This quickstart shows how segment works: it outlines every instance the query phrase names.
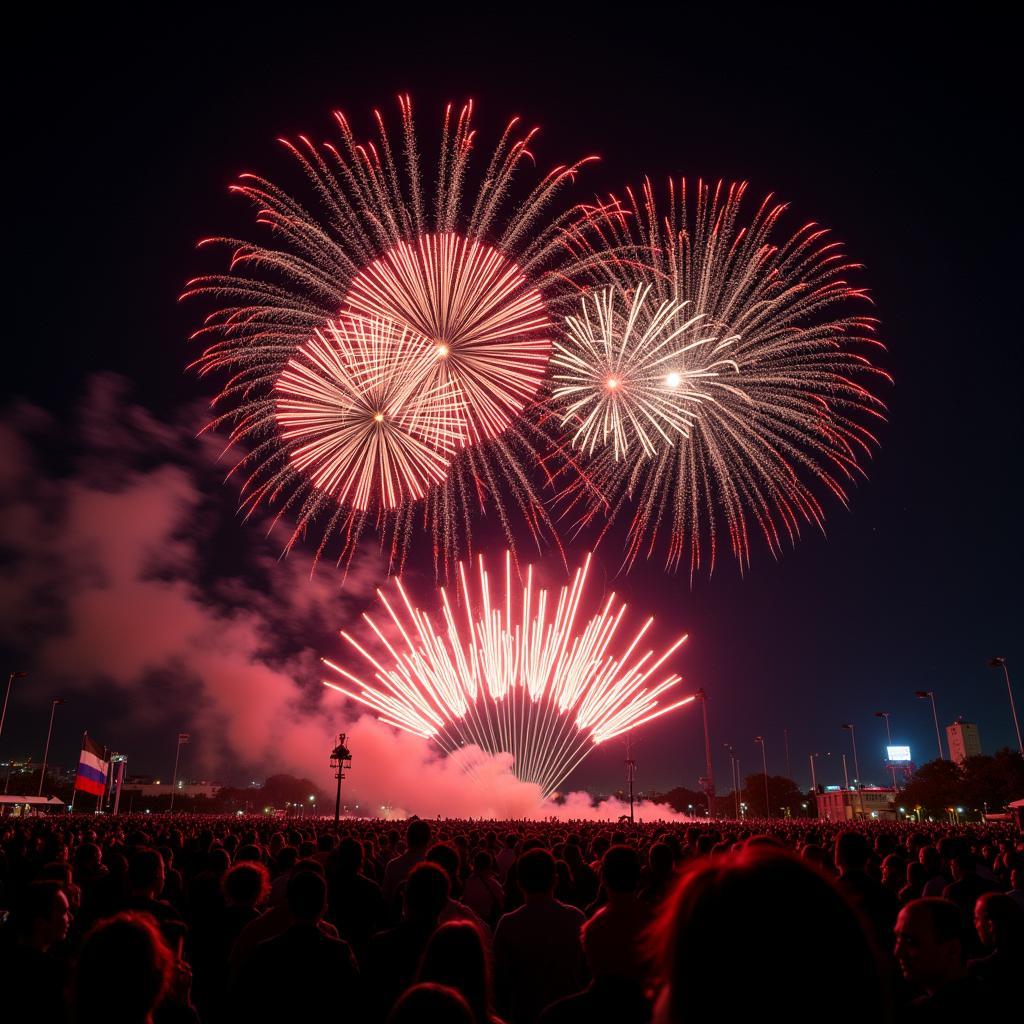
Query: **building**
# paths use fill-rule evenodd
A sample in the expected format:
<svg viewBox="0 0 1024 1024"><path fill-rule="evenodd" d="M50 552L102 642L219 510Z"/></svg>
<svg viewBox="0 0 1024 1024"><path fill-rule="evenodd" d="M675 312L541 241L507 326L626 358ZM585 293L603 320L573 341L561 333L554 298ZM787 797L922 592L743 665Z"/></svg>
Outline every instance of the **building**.
<svg viewBox="0 0 1024 1024"><path fill-rule="evenodd" d="M158 780L145 783L132 780L124 782L122 790L122 798L132 794L144 797L169 796L173 787L168 783L163 783ZM219 783L204 782L179 782L174 789L175 796L213 798L222 787Z"/></svg>
<svg viewBox="0 0 1024 1024"><path fill-rule="evenodd" d="M817 817L832 821L839 821L873 819L894 820L898 818L896 803L896 791L890 787L867 787L845 790L840 787L826 787L824 792L817 794Z"/></svg>
<svg viewBox="0 0 1024 1024"><path fill-rule="evenodd" d="M977 724L964 722L962 718L958 718L954 723L946 728L947 740L950 758L954 763L961 764L969 757L979 756L982 752Z"/></svg>

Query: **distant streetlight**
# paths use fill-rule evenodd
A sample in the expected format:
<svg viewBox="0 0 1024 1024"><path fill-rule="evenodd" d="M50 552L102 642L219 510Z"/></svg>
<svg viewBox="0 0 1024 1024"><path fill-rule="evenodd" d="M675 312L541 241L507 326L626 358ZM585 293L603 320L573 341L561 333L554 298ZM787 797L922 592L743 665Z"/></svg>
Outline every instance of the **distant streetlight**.
<svg viewBox="0 0 1024 1024"><path fill-rule="evenodd" d="M859 763L857 753L855 738L855 729L854 724L850 723L842 724L842 728L849 731L851 736L852 749L854 761L855 775L855 781L861 788L863 784L859 769Z"/></svg>
<svg viewBox="0 0 1024 1024"><path fill-rule="evenodd" d="M754 741L761 745L762 751L764 785L766 802L766 814L769 819L772 817L770 809L767 768L766 763L765 741L762 736L757 736Z"/></svg>
<svg viewBox="0 0 1024 1024"><path fill-rule="evenodd" d="M892 745L892 741L890 721L891 713L883 711L878 711L873 714L878 718L884 718L887 732L887 743L890 748ZM894 794L898 791L898 786L897 781L895 764L889 761L893 784Z"/></svg>
<svg viewBox="0 0 1024 1024"><path fill-rule="evenodd" d="M38 796L42 796L43 787L45 779L48 761L48 755L52 733L55 711L57 706L67 702L62 699L53 699L51 703L51 712L47 737L46 742L38 791Z"/></svg>
<svg viewBox="0 0 1024 1024"><path fill-rule="evenodd" d="M1024 742L1022 742L1022 736L1013 696L1006 658L999 656L991 659L988 663L989 667L995 669L1002 668L1005 677L1010 705L1018 742L1019 751L1024 757Z"/></svg>
<svg viewBox="0 0 1024 1024"><path fill-rule="evenodd" d="M11 688L14 679L27 677L28 673L24 671L13 671L10 672L6 689L2 712L0 712L0 737L2 737ZM5 795L8 791L10 778L11 760L9 757L8 762L4 789Z"/></svg>
<svg viewBox="0 0 1024 1024"><path fill-rule="evenodd" d="M936 735L938 751L940 760L945 760L941 739L936 707L934 691L919 690L915 692L915 696L920 699L930 699L933 712L933 717Z"/></svg>

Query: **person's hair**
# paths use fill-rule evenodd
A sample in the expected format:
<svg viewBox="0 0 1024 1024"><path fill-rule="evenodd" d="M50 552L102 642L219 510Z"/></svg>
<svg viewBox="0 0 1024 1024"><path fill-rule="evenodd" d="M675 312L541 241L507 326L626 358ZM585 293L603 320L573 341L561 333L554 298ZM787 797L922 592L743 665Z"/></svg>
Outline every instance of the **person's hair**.
<svg viewBox="0 0 1024 1024"><path fill-rule="evenodd" d="M129 863L129 884L134 888L148 888L156 882L163 865L162 857L157 850L147 847L143 847L136 850Z"/></svg>
<svg viewBox="0 0 1024 1024"><path fill-rule="evenodd" d="M350 836L346 836L340 842L333 855L333 864L346 873L357 873L362 866L364 854L362 844L356 839Z"/></svg>
<svg viewBox="0 0 1024 1024"><path fill-rule="evenodd" d="M660 983L666 986L666 1022L715 1018L721 1015L721 991L730 991L730 1016L739 1019L761 1016L764 997L796 962L802 965L801 999L807 1005L834 1005L834 972L838 963L859 982L848 990L832 1018L841 1021L889 1020L889 1008L878 957L863 924L827 875L788 851L756 844L721 856L690 861L649 933L648 940ZM732 984L737 976L745 980L741 987Z"/></svg>
<svg viewBox="0 0 1024 1024"><path fill-rule="evenodd" d="M145 1020L167 992L174 968L174 958L150 914L136 912L124 912L96 924L85 937L76 963L73 991L74 1018L78 1024L91 1024L112 1021L136 1022ZM112 965L117 966L117 982L112 984L110 973Z"/></svg>
<svg viewBox="0 0 1024 1024"><path fill-rule="evenodd" d="M609 847L602 859L601 874L603 883L610 892L625 893L634 891L639 883L641 872L640 856L634 847L623 845Z"/></svg>
<svg viewBox="0 0 1024 1024"><path fill-rule="evenodd" d="M482 849L477 852L474 857L473 865L476 872L481 872L494 869L494 859L489 851Z"/></svg>
<svg viewBox="0 0 1024 1024"><path fill-rule="evenodd" d="M296 870L289 879L286 888L286 900L290 912L302 922L315 922L322 916L326 901L326 885L322 874L306 868L301 870Z"/></svg>
<svg viewBox="0 0 1024 1024"><path fill-rule="evenodd" d="M243 861L232 867L222 880L222 887L225 897L232 902L244 905L257 906L267 898L270 890L269 872L263 864L256 861Z"/></svg>
<svg viewBox="0 0 1024 1024"><path fill-rule="evenodd" d="M1003 945L1017 949L1024 943L1024 910L1010 897L1005 894L996 892L990 892L980 895L975 906L995 926L997 947Z"/></svg>
<svg viewBox="0 0 1024 1024"><path fill-rule="evenodd" d="M488 960L479 930L470 921L453 921L441 925L432 935L422 956L417 977L418 982L431 982L455 988L464 996L478 1022L486 1023L492 1015L491 979Z"/></svg>
<svg viewBox="0 0 1024 1024"><path fill-rule="evenodd" d="M235 855L235 863L250 862L262 862L262 852L256 844L248 843L239 847Z"/></svg>
<svg viewBox="0 0 1024 1024"><path fill-rule="evenodd" d="M944 943L956 940L963 943L965 936L961 911L958 905L952 901L941 897L922 897L908 902L902 910L906 913L923 913L927 915L931 926L939 943Z"/></svg>
<svg viewBox="0 0 1024 1024"><path fill-rule="evenodd" d="M952 862L962 874L976 872L977 868L977 863L973 855L967 852L961 852L954 857Z"/></svg>
<svg viewBox="0 0 1024 1024"><path fill-rule="evenodd" d="M409 917L418 920L436 920L450 898L450 881L446 872L438 865L425 861L415 866L409 874L406 881L405 898L406 909Z"/></svg>
<svg viewBox="0 0 1024 1024"><path fill-rule="evenodd" d="M472 1010L464 997L453 988L431 983L421 983L411 987L397 1000L387 1019L388 1024L422 1024L425 1020L434 1024L476 1024Z"/></svg>
<svg viewBox="0 0 1024 1024"><path fill-rule="evenodd" d="M553 887L556 875L556 867L554 858L548 850L540 848L534 848L521 855L516 864L516 876L518 883L524 892L528 894L540 894L550 891Z"/></svg>
<svg viewBox="0 0 1024 1024"><path fill-rule="evenodd" d="M277 853L275 860L275 865L279 871L283 872L291 869L295 865L299 858L299 852L297 847L291 846L283 846Z"/></svg>
<svg viewBox="0 0 1024 1024"><path fill-rule="evenodd" d="M425 847L430 843L432 832L431 827L429 822L418 819L413 821L408 825L406 833L407 845L411 848L420 848Z"/></svg>
<svg viewBox="0 0 1024 1024"><path fill-rule="evenodd" d="M838 866L854 869L864 869L871 856L871 847L867 839L862 833L851 830L845 830L837 834L835 841L835 859Z"/></svg>
<svg viewBox="0 0 1024 1024"><path fill-rule="evenodd" d="M16 932L22 935L30 935L35 921L50 917L54 910L54 902L58 894L64 890L60 881L50 880L32 881L16 894L11 915L11 922Z"/></svg>
<svg viewBox="0 0 1024 1024"><path fill-rule="evenodd" d="M331 852L335 847L334 837L329 833L324 832L318 836L316 845L319 852Z"/></svg>
<svg viewBox="0 0 1024 1024"><path fill-rule="evenodd" d="M439 865L448 873L450 879L453 883L459 878L460 860L459 853L450 843L440 842L433 845L427 853L428 860Z"/></svg>

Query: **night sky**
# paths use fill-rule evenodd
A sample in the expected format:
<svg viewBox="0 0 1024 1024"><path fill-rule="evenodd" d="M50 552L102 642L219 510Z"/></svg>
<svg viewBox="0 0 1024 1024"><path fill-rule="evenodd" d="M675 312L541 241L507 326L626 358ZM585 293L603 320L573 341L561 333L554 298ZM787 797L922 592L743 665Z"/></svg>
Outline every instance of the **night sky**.
<svg viewBox="0 0 1024 1024"><path fill-rule="evenodd" d="M4 478L1 666L31 671L16 683L0 753L41 755L51 697L64 696L51 758L71 765L82 729L129 753L131 771L169 773L177 730L194 731L194 764L213 764L221 739L191 715L196 692L169 664L125 670L116 687L106 677L103 643L47 655L56 638L90 627L59 564L75 525L54 524L76 481L115 491L132 474L177 467L166 479L187 483L197 516L188 544L190 584L215 597L222 618L273 600L299 607L281 620L280 657L341 653L331 631L369 602L366 589L301 623L310 547L295 550L287 592L272 567L281 539L235 517L236 491L210 447L192 443L215 385L184 370L199 351L185 342L202 310L176 301L187 278L222 266L217 256L194 249L201 236L251 231L249 210L226 189L237 172L281 170L280 134L332 138L331 109L344 109L365 135L374 105L396 121L398 91L413 94L422 139L431 139L444 102L475 99L482 147L492 144L510 114L543 127L534 149L541 169L594 152L602 157L565 197L581 201L649 175L750 181L750 204L769 191L792 204L789 225L814 219L830 227L863 270L889 351L878 360L895 378L878 452L847 508L827 501L827 537L811 529L777 562L758 541L746 577L724 556L711 579L666 575L657 559L613 583L635 606L658 612L661 639L686 630L691 638L676 664L690 689L707 688L720 790L730 778L723 742L736 745L744 774L761 769L755 735L765 735L770 772L784 774L783 729L788 728L793 776L807 786L809 751L835 751L818 781L841 782L838 754L851 748L840 723L855 722L864 779L883 784L884 725L872 712L891 711L895 741L909 743L917 762L936 756L930 709L912 691L934 689L943 726L959 715L978 723L985 753L1015 742L1003 677L985 666L992 655L1006 655L1024 708L1024 611L1020 597L1021 343L1018 321L1017 161L1010 153L1018 119L1012 56L998 26L934 29L888 22L812 25L793 13L758 22L686 18L645 24L639 9L619 23L558 24L509 9L495 24L439 15L429 21L371 24L345 17L177 18L162 25L70 18L26 31L9 83L8 300L14 323L7 339L1 426L31 453L30 468ZM686 710L644 729L635 746L640 787L696 786L704 764L699 710ZM571 781L606 792L621 786L623 749L617 741L598 751ZM228 781L276 767L263 756L250 765L235 756L209 769ZM152 572L167 580L182 572L176 543ZM430 561L414 550L412 567L429 593ZM618 546L598 553L609 579L619 566Z"/></svg>

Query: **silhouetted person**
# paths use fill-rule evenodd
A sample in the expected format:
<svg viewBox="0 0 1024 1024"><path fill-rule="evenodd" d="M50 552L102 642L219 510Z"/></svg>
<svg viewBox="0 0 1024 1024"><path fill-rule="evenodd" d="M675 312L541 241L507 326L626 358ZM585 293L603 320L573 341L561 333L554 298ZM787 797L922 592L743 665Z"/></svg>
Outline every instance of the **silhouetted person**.
<svg viewBox="0 0 1024 1024"><path fill-rule="evenodd" d="M67 983L67 965L51 953L52 948L65 940L71 921L69 902L58 881L37 881L27 885L16 894L11 918L0 940L0 992L9 1007L14 993L21 992L32 998L32 1021L40 1024L65 1021L65 991Z"/></svg>
<svg viewBox="0 0 1024 1024"><path fill-rule="evenodd" d="M999 884L979 876L974 856L969 853L961 853L954 857L951 863L953 881L943 889L942 897L959 905L961 912L961 920L965 930L973 929L975 904L980 896L986 893L1001 891ZM974 941L973 936L968 945L971 952L980 952L980 946Z"/></svg>
<svg viewBox="0 0 1024 1024"><path fill-rule="evenodd" d="M395 927L378 933L371 939L366 958L367 990L380 1019L384 1016L398 994L414 980L421 955L438 922L439 916L449 901L450 885L447 873L436 864L424 862L414 866L406 881L403 918Z"/></svg>
<svg viewBox="0 0 1024 1024"><path fill-rule="evenodd" d="M900 912L895 929L895 955L904 977L920 994L912 1002L912 1020L926 1022L956 1022L960 1024L992 1009L987 988L980 978L968 975L963 949L963 930L960 909L955 903L941 898L927 897L909 902Z"/></svg>
<svg viewBox="0 0 1024 1024"><path fill-rule="evenodd" d="M389 908L393 907L399 888L411 871L413 867L425 859L432 835L430 823L420 820L414 820L407 826L407 850L389 861L386 865L382 889L385 900Z"/></svg>
<svg viewBox="0 0 1024 1024"><path fill-rule="evenodd" d="M871 855L871 847L866 837L860 832L849 830L838 833L835 840L835 863L839 872L838 887L871 924L880 949L891 949L894 925L899 908L898 897L866 872Z"/></svg>
<svg viewBox="0 0 1024 1024"><path fill-rule="evenodd" d="M230 1019L250 1024L259 1020L290 1020L321 1021L336 1018L340 1005L346 1005L354 1021L361 1018L361 994L358 971L351 949L342 939L328 937L318 926L326 909L326 884L321 874L311 869L293 872L285 892L291 923L283 933L258 945L242 965L230 994Z"/></svg>
<svg viewBox="0 0 1024 1024"><path fill-rule="evenodd" d="M385 925L385 908L381 887L362 872L363 845L352 837L345 837L329 855L326 862L329 907L328 916L338 929L339 935L351 944L358 958L361 959L372 935Z"/></svg>
<svg viewBox="0 0 1024 1024"><path fill-rule="evenodd" d="M1024 963L1024 912L1007 894L987 893L978 898L974 912L974 924L977 935L987 955L968 962L968 973L979 978L988 985L993 996L1002 1001L1008 1009L1014 998L1020 998Z"/></svg>
<svg viewBox="0 0 1024 1024"><path fill-rule="evenodd" d="M456 990L441 985L424 983L413 986L397 1001L387 1019L388 1024L478 1024L467 1002Z"/></svg>
<svg viewBox="0 0 1024 1024"><path fill-rule="evenodd" d="M653 1019L660 1024L720 1020L760 1020L767 1006L788 1006L795 997L801 1007L826 1007L830 1023L891 1021L880 961L871 936L830 877L791 853L755 844L732 853L689 861L652 931L659 995ZM800 988L798 997L780 994L779 984L799 964ZM841 999L836 997L836 965L842 965L843 977L856 978L856 984L842 986Z"/></svg>
<svg viewBox="0 0 1024 1024"><path fill-rule="evenodd" d="M453 921L439 926L430 939L421 959L417 977L418 982L431 982L456 989L466 1000L474 1014L477 1024L502 1024L493 1009L490 965L483 941L478 929L471 922Z"/></svg>
<svg viewBox="0 0 1024 1024"><path fill-rule="evenodd" d="M545 1006L565 996L581 990L588 980L580 937L584 916L579 910L554 899L556 879L555 860L547 850L531 849L517 860L517 881L525 901L523 906L501 917L494 933L495 990L498 1010L516 1024L533 1024Z"/></svg>

